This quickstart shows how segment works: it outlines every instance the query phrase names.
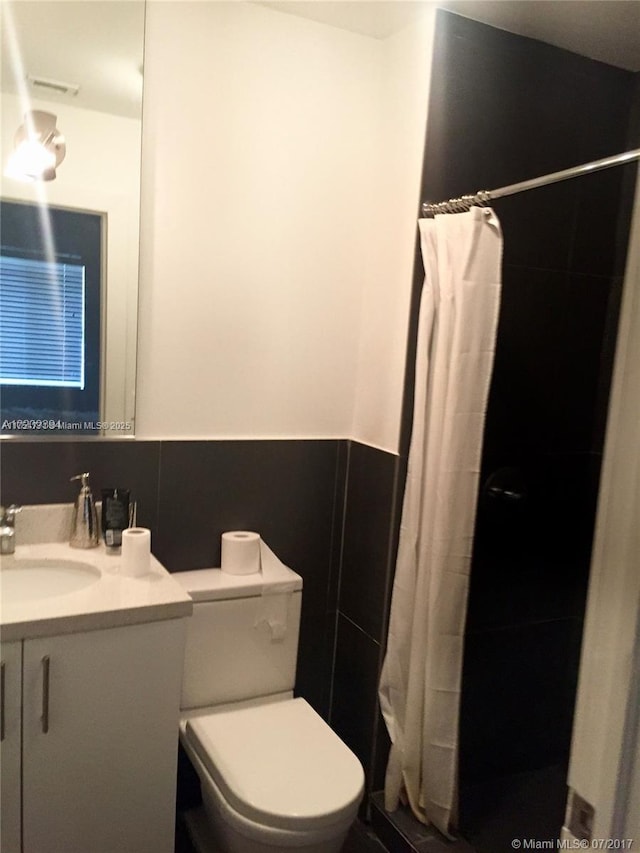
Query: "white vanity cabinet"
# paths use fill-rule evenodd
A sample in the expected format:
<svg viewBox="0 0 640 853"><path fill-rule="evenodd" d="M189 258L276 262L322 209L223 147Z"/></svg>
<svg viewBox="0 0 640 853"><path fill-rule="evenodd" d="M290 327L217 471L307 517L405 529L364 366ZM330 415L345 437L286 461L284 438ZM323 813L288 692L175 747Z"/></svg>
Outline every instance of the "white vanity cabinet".
<svg viewBox="0 0 640 853"><path fill-rule="evenodd" d="M1 813L0 834L0 844L2 853L13 853L20 850L21 820L20 776L21 758L21 704L22 682L22 643L17 641L2 644L0 652L1 663L0 674L0 809Z"/></svg>
<svg viewBox="0 0 640 853"><path fill-rule="evenodd" d="M3 743L2 824L2 853L149 853L173 853L176 761L180 691L184 649L184 618L159 621L26 640L3 645L3 656L22 657L22 757L10 748L5 766L5 743L9 743L9 709L19 708L19 681L5 667L6 739ZM22 812L22 837L20 842L20 807Z"/></svg>

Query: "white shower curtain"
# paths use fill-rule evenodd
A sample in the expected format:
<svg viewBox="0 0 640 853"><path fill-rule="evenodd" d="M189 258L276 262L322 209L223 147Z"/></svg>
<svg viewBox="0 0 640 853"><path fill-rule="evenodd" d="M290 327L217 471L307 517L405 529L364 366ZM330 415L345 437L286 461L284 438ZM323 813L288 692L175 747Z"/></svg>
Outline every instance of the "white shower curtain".
<svg viewBox="0 0 640 853"><path fill-rule="evenodd" d="M380 686L380 704L392 743L385 784L385 808L394 811L401 796L406 796L416 816L449 834L455 819L457 792L458 732L463 640L485 411L493 363L500 296L502 237L499 222L493 210L475 207L465 213L445 215L419 221L425 276L420 306L413 425L387 645Z"/></svg>

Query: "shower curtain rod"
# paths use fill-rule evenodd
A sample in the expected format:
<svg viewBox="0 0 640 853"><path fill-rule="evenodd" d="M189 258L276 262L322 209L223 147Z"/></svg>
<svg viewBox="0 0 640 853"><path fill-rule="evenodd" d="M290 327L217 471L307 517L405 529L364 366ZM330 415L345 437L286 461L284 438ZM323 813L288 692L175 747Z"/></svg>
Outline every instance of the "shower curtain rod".
<svg viewBox="0 0 640 853"><path fill-rule="evenodd" d="M495 199L529 190L568 179L640 159L640 148L585 164L493 190L483 191L437 203L426 202L421 205L422 216L432 216L438 213L449 213L464 212L474 205L481 205L486 204Z"/></svg>

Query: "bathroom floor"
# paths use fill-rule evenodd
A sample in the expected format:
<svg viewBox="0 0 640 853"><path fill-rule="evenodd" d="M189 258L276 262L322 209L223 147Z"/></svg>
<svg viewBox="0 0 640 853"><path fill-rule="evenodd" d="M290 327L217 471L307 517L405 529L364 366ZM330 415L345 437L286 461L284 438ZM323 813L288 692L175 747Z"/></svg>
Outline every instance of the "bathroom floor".
<svg viewBox="0 0 640 853"><path fill-rule="evenodd" d="M387 853L387 849L379 840L371 828L358 820L353 826L342 853Z"/></svg>
<svg viewBox="0 0 640 853"><path fill-rule="evenodd" d="M551 766L500 778L467 789L464 795L465 805L465 821L464 834L478 853L513 853L513 840L531 839L547 842L558 839L563 822L567 793L566 783L567 767L563 764Z"/></svg>
<svg viewBox="0 0 640 853"><path fill-rule="evenodd" d="M452 841L444 837L434 827L425 825L417 821L408 807L402 807L390 813L384 809L384 792L375 792L371 799L371 813L372 823L389 853L477 853L462 837Z"/></svg>
<svg viewBox="0 0 640 853"><path fill-rule="evenodd" d="M344 847L342 853L387 853L386 849L377 839L373 833L364 823L357 821L352 828ZM183 825L179 817L178 820L176 830L175 853L195 853L195 850L190 841L186 830Z"/></svg>

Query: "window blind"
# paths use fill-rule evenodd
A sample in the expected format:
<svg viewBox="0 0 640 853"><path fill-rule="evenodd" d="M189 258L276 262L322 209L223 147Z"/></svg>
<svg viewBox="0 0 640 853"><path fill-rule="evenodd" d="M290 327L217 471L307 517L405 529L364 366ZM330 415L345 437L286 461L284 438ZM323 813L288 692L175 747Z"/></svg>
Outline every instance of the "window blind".
<svg viewBox="0 0 640 853"><path fill-rule="evenodd" d="M85 288L85 267L81 264L42 261L2 255L0 259L0 384L12 385L50 386L84 388Z"/></svg>

